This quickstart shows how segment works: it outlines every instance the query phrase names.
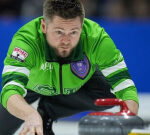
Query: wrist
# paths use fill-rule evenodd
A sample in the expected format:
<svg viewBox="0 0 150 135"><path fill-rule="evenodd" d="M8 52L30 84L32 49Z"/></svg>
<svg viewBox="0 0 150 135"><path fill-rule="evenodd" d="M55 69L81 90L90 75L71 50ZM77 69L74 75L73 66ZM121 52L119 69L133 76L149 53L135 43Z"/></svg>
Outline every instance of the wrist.
<svg viewBox="0 0 150 135"><path fill-rule="evenodd" d="M30 109L26 109L28 110L24 113L24 119L25 121L31 119L34 115L34 117L39 115L37 111L35 109L30 106Z"/></svg>

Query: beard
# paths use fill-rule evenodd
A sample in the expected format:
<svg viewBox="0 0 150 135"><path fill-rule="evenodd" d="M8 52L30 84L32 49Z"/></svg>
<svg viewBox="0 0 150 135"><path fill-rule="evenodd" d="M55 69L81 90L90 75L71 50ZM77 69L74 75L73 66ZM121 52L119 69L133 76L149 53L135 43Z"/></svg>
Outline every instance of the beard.
<svg viewBox="0 0 150 135"><path fill-rule="evenodd" d="M56 57L63 58L69 57L72 52L74 48L70 49L71 48L67 49L64 49L60 47L61 48L53 48L55 52L55 54L58 56Z"/></svg>
<svg viewBox="0 0 150 135"><path fill-rule="evenodd" d="M66 45L60 44L62 45L57 45L56 47L52 45L48 42L47 42L49 46L53 49L55 53L58 58L64 59L70 56L70 55L76 46L75 44L75 47L71 48L72 45Z"/></svg>
<svg viewBox="0 0 150 135"><path fill-rule="evenodd" d="M64 44L54 45L50 43L50 40L49 42L46 34L46 39L48 44L54 51L57 57L61 59L64 59L70 56L76 46L77 46L78 42L76 43L77 44L72 46L71 44L66 45Z"/></svg>

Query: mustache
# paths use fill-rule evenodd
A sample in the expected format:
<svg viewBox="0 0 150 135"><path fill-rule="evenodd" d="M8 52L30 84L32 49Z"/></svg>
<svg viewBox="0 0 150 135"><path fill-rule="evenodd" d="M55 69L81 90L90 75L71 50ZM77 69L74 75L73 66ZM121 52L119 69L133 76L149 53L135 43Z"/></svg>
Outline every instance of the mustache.
<svg viewBox="0 0 150 135"><path fill-rule="evenodd" d="M72 46L70 44L66 45L62 44L58 46L60 47L58 48L70 48Z"/></svg>

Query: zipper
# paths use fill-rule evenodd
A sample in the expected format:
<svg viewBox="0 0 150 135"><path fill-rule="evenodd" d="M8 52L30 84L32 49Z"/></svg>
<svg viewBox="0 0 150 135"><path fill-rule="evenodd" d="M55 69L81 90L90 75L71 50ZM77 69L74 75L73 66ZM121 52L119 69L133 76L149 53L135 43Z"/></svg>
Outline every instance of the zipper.
<svg viewBox="0 0 150 135"><path fill-rule="evenodd" d="M60 94L63 95L63 91L62 80L62 63L58 64L60 65L59 68L59 76L60 88Z"/></svg>

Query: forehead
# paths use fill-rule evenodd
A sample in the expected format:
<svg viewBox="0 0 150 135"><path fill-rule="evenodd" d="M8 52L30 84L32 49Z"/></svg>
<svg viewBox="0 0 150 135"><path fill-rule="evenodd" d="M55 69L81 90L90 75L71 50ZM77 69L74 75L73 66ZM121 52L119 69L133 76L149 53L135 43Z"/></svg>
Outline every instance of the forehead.
<svg viewBox="0 0 150 135"><path fill-rule="evenodd" d="M52 20L50 20L49 25L52 27L81 27L82 25L80 17L78 17L70 19L65 19L58 16L54 16Z"/></svg>

